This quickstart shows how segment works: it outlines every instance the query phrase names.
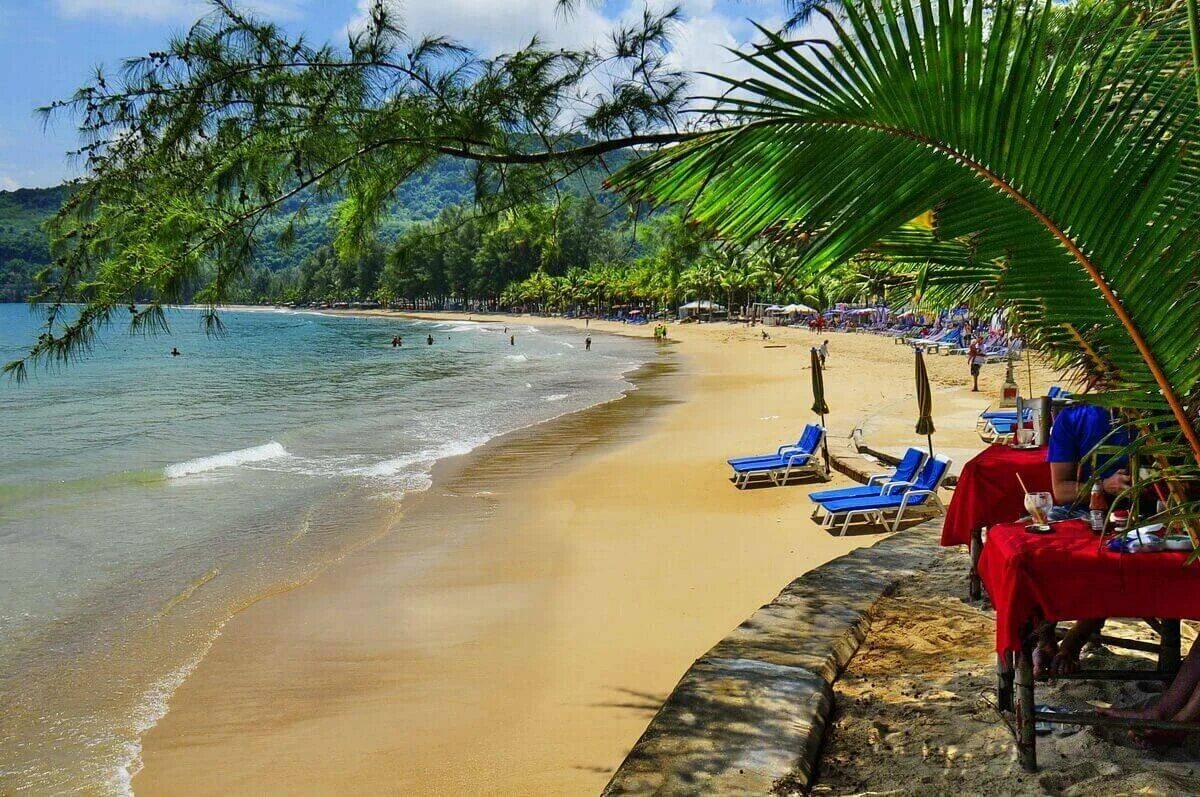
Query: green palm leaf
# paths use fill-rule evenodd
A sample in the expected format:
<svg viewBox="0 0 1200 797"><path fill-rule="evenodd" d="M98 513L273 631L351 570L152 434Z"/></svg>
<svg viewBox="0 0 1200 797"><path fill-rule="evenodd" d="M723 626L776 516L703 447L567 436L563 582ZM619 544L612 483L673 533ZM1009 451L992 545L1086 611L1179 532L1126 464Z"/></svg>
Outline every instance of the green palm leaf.
<svg viewBox="0 0 1200 797"><path fill-rule="evenodd" d="M1049 36L1053 11L1006 0L986 3L971 0L859 3L844 1L825 15L837 33L834 41L786 41L765 31L767 43L742 56L756 75L732 84L718 111L740 123L629 165L617 178L618 186L637 197L688 204L694 217L730 239L746 239L783 230L811 235L798 267L817 274L885 241L921 212L935 207L937 240L924 242L929 272L946 283L987 283L994 302L1005 307L1051 353L1083 364L1082 351L1099 358L1114 400L1149 411L1170 411L1198 462L1200 453L1194 405L1200 376L1200 292L1195 285L1200 215L1200 158L1197 154L1197 106L1189 79L1187 26L1174 19L1139 28L1107 13L1076 13ZM956 262L942 267L931 248L935 242L957 242Z"/></svg>

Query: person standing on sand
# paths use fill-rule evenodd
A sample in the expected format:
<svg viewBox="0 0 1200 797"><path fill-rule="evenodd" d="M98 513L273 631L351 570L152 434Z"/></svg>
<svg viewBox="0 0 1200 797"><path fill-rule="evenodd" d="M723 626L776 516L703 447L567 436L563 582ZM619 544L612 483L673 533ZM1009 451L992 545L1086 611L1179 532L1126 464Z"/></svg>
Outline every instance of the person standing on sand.
<svg viewBox="0 0 1200 797"><path fill-rule="evenodd" d="M592 342L590 335L585 338L585 351L590 351Z"/></svg>
<svg viewBox="0 0 1200 797"><path fill-rule="evenodd" d="M818 352L822 368L826 367L826 362L828 355L829 348L828 347L829 341L825 339L822 345L818 348Z"/></svg>
<svg viewBox="0 0 1200 797"><path fill-rule="evenodd" d="M978 338L972 338L967 353L970 369L970 373L973 379L973 383L972 392L978 392L978 381L982 366L986 362L986 358L983 354L981 346Z"/></svg>

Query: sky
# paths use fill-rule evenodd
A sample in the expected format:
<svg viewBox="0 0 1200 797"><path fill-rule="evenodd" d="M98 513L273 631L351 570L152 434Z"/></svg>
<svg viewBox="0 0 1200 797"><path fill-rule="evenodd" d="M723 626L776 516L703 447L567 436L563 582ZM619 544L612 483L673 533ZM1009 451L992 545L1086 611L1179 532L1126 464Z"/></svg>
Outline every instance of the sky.
<svg viewBox="0 0 1200 797"><path fill-rule="evenodd" d="M203 0L0 0L0 190L51 186L78 175L78 169L64 155L77 144L75 131L65 118L46 129L34 108L68 96L88 81L97 66L116 67L123 59L161 48L171 34L181 32L208 8ZM527 42L534 33L559 46L578 46L594 40L623 18L640 14L646 2L662 7L667 0L605 0L583 4L574 16L566 18L555 12L555 0L391 0L400 11L411 34L440 33L466 43L485 56L509 51ZM737 69L725 47L737 47L755 38L751 20L776 27L786 15L785 0L673 0L685 13L671 58L675 66L688 70L733 71ZM260 13L315 42L341 42L362 17L371 0L241 0L240 6ZM709 93L699 84L698 94Z"/></svg>

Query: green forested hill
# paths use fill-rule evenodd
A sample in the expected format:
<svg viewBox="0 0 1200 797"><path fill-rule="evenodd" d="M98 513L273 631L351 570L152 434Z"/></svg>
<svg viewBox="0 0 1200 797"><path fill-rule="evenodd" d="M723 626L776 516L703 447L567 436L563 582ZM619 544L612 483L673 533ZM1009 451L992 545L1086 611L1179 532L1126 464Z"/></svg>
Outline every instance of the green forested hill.
<svg viewBox="0 0 1200 797"><path fill-rule="evenodd" d="M49 262L47 242L40 225L58 209L65 195L64 187L45 189L21 189L10 192L0 191L0 301L21 301L32 291L32 276ZM403 230L415 223L431 221L445 208L472 202L473 184L467 168L460 161L445 160L400 187L391 214L381 222L380 238L390 242ZM337 200L310 200L305 220L296 224L294 242L287 250L271 244L272 240L283 228L283 221L266 224L263 244L257 255L259 267L273 273L296 268L315 252L330 243L332 234L329 221ZM572 191L582 192L584 183L596 188L604 177L597 171L584 170L583 176L572 179ZM293 200L284 210L295 210L300 200Z"/></svg>
<svg viewBox="0 0 1200 797"><path fill-rule="evenodd" d="M49 257L46 239L40 225L56 211L65 196L64 188L59 187L47 189L20 189L10 192L0 191L0 301L12 301L24 298L31 291L33 274L48 263Z"/></svg>

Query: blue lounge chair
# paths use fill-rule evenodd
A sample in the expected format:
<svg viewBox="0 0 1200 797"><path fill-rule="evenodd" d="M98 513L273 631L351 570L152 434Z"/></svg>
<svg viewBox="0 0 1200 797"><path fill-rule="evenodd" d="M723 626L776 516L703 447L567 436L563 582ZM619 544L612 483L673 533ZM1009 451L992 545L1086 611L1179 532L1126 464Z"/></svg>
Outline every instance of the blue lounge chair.
<svg viewBox="0 0 1200 797"><path fill-rule="evenodd" d="M945 508L938 496L937 492L949 471L951 460L941 455L937 455L926 461L912 486L886 494L821 502L820 506L826 513L822 523L823 527L830 528L840 519L842 526L840 536L844 536L854 518L863 517L865 522L886 525L886 512L896 512L890 529L896 532L908 508L932 503L942 512Z"/></svg>
<svg viewBox="0 0 1200 797"><path fill-rule="evenodd" d="M787 444L780 446L774 454L755 455L735 458L727 460L728 464L733 465L767 461L782 457L789 453L807 449L811 442L811 437L819 433L819 427L814 424L807 424L799 439L793 444Z"/></svg>
<svg viewBox="0 0 1200 797"><path fill-rule="evenodd" d="M824 475L817 452L826 432L818 425L809 424L796 447L773 456L768 455L761 458L740 458L740 461L728 461L734 472L733 482L741 490L755 479L768 478L777 485L784 485L794 476L802 474L817 475Z"/></svg>
<svg viewBox="0 0 1200 797"><path fill-rule="evenodd" d="M877 474L870 476L866 485L813 492L809 494L810 500L820 503L835 500L873 496L890 493L899 488L912 485L914 479L925 460L925 454L922 449L911 447L906 451L893 473Z"/></svg>

